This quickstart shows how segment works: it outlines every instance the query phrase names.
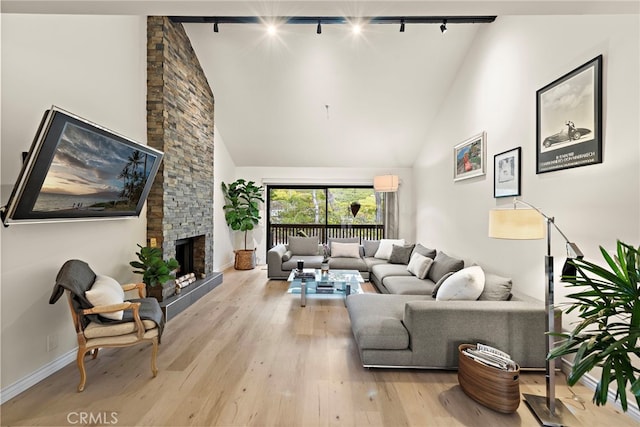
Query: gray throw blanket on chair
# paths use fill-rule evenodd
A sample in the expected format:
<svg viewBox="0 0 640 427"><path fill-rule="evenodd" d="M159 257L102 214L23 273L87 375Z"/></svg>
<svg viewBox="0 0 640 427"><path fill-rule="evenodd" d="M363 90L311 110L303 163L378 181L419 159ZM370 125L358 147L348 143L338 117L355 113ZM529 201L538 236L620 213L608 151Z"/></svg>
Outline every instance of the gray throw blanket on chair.
<svg viewBox="0 0 640 427"><path fill-rule="evenodd" d="M49 301L50 305L56 303L66 290L71 291L74 310L77 312L84 309L93 308L93 305L85 298L85 292L90 289L96 279L96 275L84 261L76 260L68 260L62 267L58 273L52 294ZM144 298L142 299L130 299L129 302L140 302L139 316L143 320L150 320L156 323L158 327L158 341L160 342L164 327L165 319L160 306L155 298ZM96 314L81 316L83 328L91 321L101 324L113 324L129 322L133 321L132 310L125 310L123 316L123 320L114 320L108 319Z"/></svg>

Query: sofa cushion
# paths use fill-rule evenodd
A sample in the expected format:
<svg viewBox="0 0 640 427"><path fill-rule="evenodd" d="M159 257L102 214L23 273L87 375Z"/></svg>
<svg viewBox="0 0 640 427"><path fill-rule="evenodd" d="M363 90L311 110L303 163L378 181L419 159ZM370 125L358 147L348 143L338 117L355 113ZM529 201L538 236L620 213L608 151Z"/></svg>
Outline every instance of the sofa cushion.
<svg viewBox="0 0 640 427"><path fill-rule="evenodd" d="M354 336L360 349L400 350L409 348L409 334L402 322L404 311L404 300L397 300L399 296L391 295L369 294L351 294L347 299L347 305Z"/></svg>
<svg viewBox="0 0 640 427"><path fill-rule="evenodd" d="M318 255L318 240L317 236L308 237L288 236L288 248L294 256L303 255Z"/></svg>
<svg viewBox="0 0 640 427"><path fill-rule="evenodd" d="M446 279L447 279L455 272L451 272L447 273L436 283L434 289L433 287L432 297L436 299L437 293L439 289Z"/></svg>
<svg viewBox="0 0 640 427"><path fill-rule="evenodd" d="M388 260L391 254L393 245L398 245L403 246L405 243L404 239L381 239L379 247L374 256L377 258L384 259Z"/></svg>
<svg viewBox="0 0 640 427"><path fill-rule="evenodd" d="M353 270L357 270L361 272L367 272L368 270L367 264L365 262L362 258L331 257L329 260L329 265L330 269Z"/></svg>
<svg viewBox="0 0 640 427"><path fill-rule="evenodd" d="M390 263L407 265L408 264L413 250L415 245L411 244L412 245L405 245L401 246L393 244L391 253L389 257L389 261Z"/></svg>
<svg viewBox="0 0 640 427"><path fill-rule="evenodd" d="M418 243L418 244L415 245L412 255L413 254L417 253L422 255L431 259L435 258L437 253L436 249L433 249L427 248L422 245Z"/></svg>
<svg viewBox="0 0 640 427"><path fill-rule="evenodd" d="M407 271L408 271L414 275L419 279L425 279L430 268L434 260L418 253L414 253L411 257L410 261L407 267Z"/></svg>
<svg viewBox="0 0 640 427"><path fill-rule="evenodd" d="M380 240L363 240L362 242L364 249L364 256L367 257L374 257L378 249L380 244Z"/></svg>
<svg viewBox="0 0 640 427"><path fill-rule="evenodd" d="M412 275L410 276L388 276L383 279L383 285L390 294L403 295L420 295L431 296L435 284L431 280L425 279L419 279Z"/></svg>
<svg viewBox="0 0 640 427"><path fill-rule="evenodd" d="M323 261L323 255L294 255L292 258L286 261L282 262L282 267L280 268L284 271L289 271L297 268L297 261L301 259L304 263L304 268L320 268Z"/></svg>
<svg viewBox="0 0 640 427"><path fill-rule="evenodd" d="M491 273L485 272L485 285L483 291L480 295L479 300L484 300L507 301L511 295L512 285L512 279L504 277Z"/></svg>
<svg viewBox="0 0 640 427"><path fill-rule="evenodd" d="M411 272L408 272L405 265L395 264L390 264L385 262L371 266L371 271L381 282L385 277L392 276L412 276Z"/></svg>
<svg viewBox="0 0 640 427"><path fill-rule="evenodd" d="M444 281L437 292L436 301L464 300L477 300L484 288L485 274L480 266L472 266L458 271L454 273Z"/></svg>
<svg viewBox="0 0 640 427"><path fill-rule="evenodd" d="M360 258L360 247L359 243L349 243L331 242L331 250L330 252L332 257Z"/></svg>
<svg viewBox="0 0 640 427"><path fill-rule="evenodd" d="M448 272L455 272L461 270L464 266L464 261L459 259L454 258L449 256L445 253L439 250L430 269L427 277L436 283Z"/></svg>
<svg viewBox="0 0 640 427"><path fill-rule="evenodd" d="M97 275L95 280L90 289L85 292L85 296L93 306L104 306L122 303L124 300L124 292L120 284L114 279L108 276L101 275ZM122 320L124 311L120 310L120 311L109 313L103 313L99 316L114 320Z"/></svg>

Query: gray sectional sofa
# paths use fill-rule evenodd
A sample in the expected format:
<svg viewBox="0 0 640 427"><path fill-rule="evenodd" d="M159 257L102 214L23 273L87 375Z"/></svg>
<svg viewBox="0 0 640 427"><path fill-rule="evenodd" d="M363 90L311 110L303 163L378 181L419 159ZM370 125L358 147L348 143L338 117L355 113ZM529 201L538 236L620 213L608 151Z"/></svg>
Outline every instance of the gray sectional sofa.
<svg viewBox="0 0 640 427"><path fill-rule="evenodd" d="M365 241L358 245L357 253L353 251L346 257L342 253L328 253L330 268L356 269L379 290L380 294L351 294L346 300L352 328L363 366L456 369L458 365L458 346L463 343L484 343L506 351L523 368L543 369L545 365L545 334L547 318L544 303L524 295L511 294L512 283L510 279L484 271L478 266L466 266L464 261L421 245L405 245L403 241ZM323 258L323 246L313 239L290 238L289 245L277 245L268 252L268 278L286 280L299 259L303 259L306 267L319 268ZM334 242L355 244L358 240L341 239Z"/></svg>

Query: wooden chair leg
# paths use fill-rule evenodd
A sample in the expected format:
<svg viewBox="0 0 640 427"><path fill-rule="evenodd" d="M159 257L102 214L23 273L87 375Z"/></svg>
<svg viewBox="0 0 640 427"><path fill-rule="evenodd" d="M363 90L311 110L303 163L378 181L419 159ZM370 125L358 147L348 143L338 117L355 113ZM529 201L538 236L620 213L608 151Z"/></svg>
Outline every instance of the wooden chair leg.
<svg viewBox="0 0 640 427"><path fill-rule="evenodd" d="M98 355L99 349L100 348L95 348L97 349L92 350L91 355L92 353L92 359L96 359Z"/></svg>
<svg viewBox="0 0 640 427"><path fill-rule="evenodd" d="M154 338L152 342L152 351L151 362L151 366L153 377L156 377L158 371L156 363L156 358L158 351L158 339Z"/></svg>
<svg viewBox="0 0 640 427"><path fill-rule="evenodd" d="M84 390L86 379L86 373L84 363L84 358L87 351L83 348L79 348L77 355L77 365L80 372L80 380L79 384L77 388L78 392L82 392Z"/></svg>

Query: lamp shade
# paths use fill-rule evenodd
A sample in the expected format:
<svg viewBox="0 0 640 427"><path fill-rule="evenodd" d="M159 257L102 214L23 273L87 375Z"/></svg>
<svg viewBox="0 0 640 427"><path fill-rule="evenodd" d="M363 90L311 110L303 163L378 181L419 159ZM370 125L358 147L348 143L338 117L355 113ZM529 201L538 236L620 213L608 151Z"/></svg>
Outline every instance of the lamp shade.
<svg viewBox="0 0 640 427"><path fill-rule="evenodd" d="M496 209L489 212L489 237L503 239L526 240L541 239L545 237L545 226L544 217L537 211L533 209Z"/></svg>
<svg viewBox="0 0 640 427"><path fill-rule="evenodd" d="M380 176L374 176L374 190L377 192L396 192L398 188L399 183L399 179L397 175L384 175Z"/></svg>

